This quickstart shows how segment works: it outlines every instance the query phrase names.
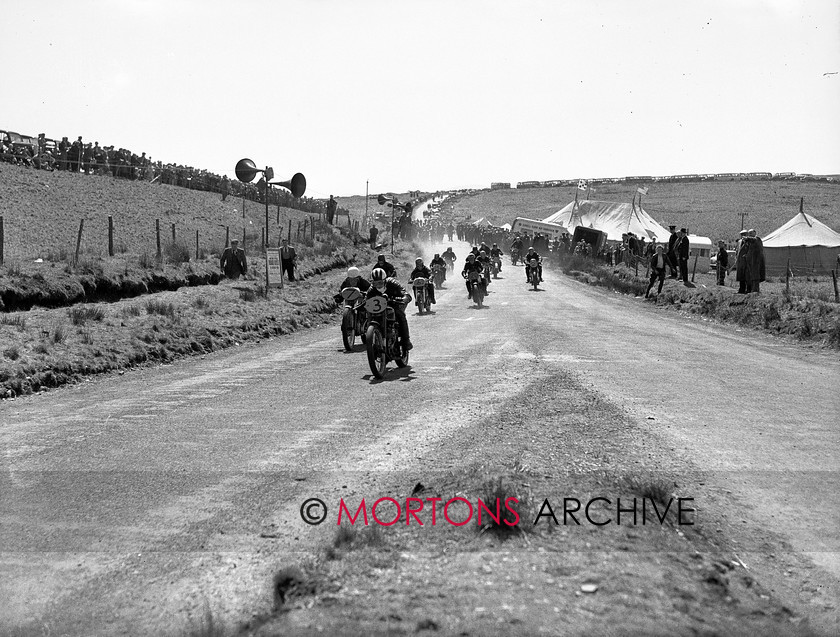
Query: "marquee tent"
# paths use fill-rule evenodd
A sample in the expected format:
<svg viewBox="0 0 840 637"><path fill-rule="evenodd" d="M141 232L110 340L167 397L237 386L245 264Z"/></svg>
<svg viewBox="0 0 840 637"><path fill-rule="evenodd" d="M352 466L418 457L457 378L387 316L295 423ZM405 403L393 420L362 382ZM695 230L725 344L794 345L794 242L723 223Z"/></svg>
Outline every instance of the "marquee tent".
<svg viewBox="0 0 840 637"><path fill-rule="evenodd" d="M829 274L833 268L837 268L837 261L840 254L840 234L806 213L800 212L779 228L762 238L767 276L780 276L785 274L788 260L794 273Z"/></svg>
<svg viewBox="0 0 840 637"><path fill-rule="evenodd" d="M606 232L608 241L622 241L622 234L630 232L647 241L655 239L658 243L666 243L670 236L670 231L660 225L646 212L641 207L626 203L584 200L579 202L573 202L542 221L559 224L573 231L576 227L581 226Z"/></svg>
<svg viewBox="0 0 840 637"><path fill-rule="evenodd" d="M471 223L478 227L488 227L492 225L485 217L483 217Z"/></svg>

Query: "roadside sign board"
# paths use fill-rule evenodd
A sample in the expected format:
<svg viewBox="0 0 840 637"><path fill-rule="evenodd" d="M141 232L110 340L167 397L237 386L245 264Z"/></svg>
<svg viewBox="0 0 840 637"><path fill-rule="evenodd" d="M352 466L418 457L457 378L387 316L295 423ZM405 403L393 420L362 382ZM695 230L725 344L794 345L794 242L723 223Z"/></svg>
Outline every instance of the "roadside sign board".
<svg viewBox="0 0 840 637"><path fill-rule="evenodd" d="M266 288L271 287L283 288L283 275L281 266L280 249L266 249Z"/></svg>

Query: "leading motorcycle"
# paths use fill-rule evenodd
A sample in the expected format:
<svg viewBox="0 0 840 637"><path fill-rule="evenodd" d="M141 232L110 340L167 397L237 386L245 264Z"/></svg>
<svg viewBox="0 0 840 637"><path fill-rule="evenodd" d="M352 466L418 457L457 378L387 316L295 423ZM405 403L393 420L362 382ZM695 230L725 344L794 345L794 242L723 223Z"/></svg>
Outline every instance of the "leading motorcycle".
<svg viewBox="0 0 840 637"><path fill-rule="evenodd" d="M409 352L404 346L399 331L394 308L388 305L388 297L384 295L377 295L367 298L364 307L368 317L368 325L365 340L369 365L374 376L379 379L384 378L388 362L393 361L401 368L408 366ZM406 295L398 302L405 304L411 302L411 295Z"/></svg>

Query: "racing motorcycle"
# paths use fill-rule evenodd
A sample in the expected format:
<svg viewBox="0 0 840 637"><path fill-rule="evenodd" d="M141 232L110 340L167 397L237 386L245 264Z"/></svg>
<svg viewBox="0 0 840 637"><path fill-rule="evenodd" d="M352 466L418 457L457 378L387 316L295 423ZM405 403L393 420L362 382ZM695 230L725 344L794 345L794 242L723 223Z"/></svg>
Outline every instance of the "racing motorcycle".
<svg viewBox="0 0 840 637"><path fill-rule="evenodd" d="M439 264L432 265L433 280L436 289L442 289L442 284L444 280L445 272L445 268Z"/></svg>
<svg viewBox="0 0 840 637"><path fill-rule="evenodd" d="M415 299L419 314L421 314L425 311L430 313L431 303L427 289L428 279L421 277L416 277L412 283L415 295Z"/></svg>
<svg viewBox="0 0 840 637"><path fill-rule="evenodd" d="M539 268L539 260L536 258L531 258L529 262L529 278L534 290L537 290L540 281Z"/></svg>
<svg viewBox="0 0 840 637"><path fill-rule="evenodd" d="M494 279L498 279L498 274L501 264L501 258L497 256L492 258L492 275Z"/></svg>
<svg viewBox="0 0 840 637"><path fill-rule="evenodd" d="M520 256L520 252L518 248L513 247L512 249L511 247L511 257L512 265L517 265Z"/></svg>
<svg viewBox="0 0 840 637"><path fill-rule="evenodd" d="M344 306L341 328L342 336L342 340L346 351L352 351L355 341L356 336L360 337L363 344L366 338L365 334L367 327L367 316L364 308L365 302L364 295L358 287L348 287L341 290L340 294L343 300Z"/></svg>
<svg viewBox="0 0 840 637"><path fill-rule="evenodd" d="M483 301L485 296L484 286L484 282L481 274L472 270L468 275L468 280L469 280L472 299L480 309L483 305Z"/></svg>
<svg viewBox="0 0 840 637"><path fill-rule="evenodd" d="M363 307L368 315L368 325L365 338L369 366L374 376L379 379L384 378L388 362L393 361L401 368L408 366L409 356L409 351L404 348L402 340L400 336L394 308L388 306L388 298L385 294L368 297ZM411 295L407 295L399 302L407 304L411 301Z"/></svg>

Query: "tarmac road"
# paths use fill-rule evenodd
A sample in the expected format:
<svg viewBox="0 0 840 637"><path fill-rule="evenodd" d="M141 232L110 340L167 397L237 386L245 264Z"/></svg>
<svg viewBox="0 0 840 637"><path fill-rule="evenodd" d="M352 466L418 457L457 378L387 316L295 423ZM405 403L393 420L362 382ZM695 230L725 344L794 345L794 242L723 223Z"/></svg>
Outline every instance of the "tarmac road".
<svg viewBox="0 0 840 637"><path fill-rule="evenodd" d="M269 607L268 581L279 565L324 542L333 529L301 523L299 506L306 497L356 494L435 462L427 451L455 429L481 418L474 396L476 386L488 387L489 405L503 403L537 375L568 369L709 471L709 481L742 502L746 564L768 560L763 544L749 542L769 529L785 538L795 555L816 565L809 573L823 585L835 589L840 578L840 434L837 429L839 356L807 350L755 333L721 327L661 310L640 300L593 289L546 269L542 291L528 290L521 267L506 266L481 311L470 303L460 277L438 293L437 313L419 318L413 305L408 311L414 345L408 369L389 368L389 378L380 382L371 378L364 351L344 354L337 325L152 369L139 370L34 397L0 403L0 600L0 629L20 626L70 634L137 634L139 626L165 635L202 613L205 601L231 619Z"/></svg>

